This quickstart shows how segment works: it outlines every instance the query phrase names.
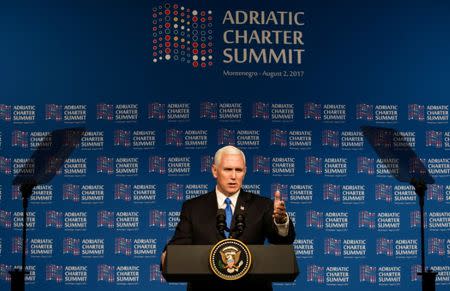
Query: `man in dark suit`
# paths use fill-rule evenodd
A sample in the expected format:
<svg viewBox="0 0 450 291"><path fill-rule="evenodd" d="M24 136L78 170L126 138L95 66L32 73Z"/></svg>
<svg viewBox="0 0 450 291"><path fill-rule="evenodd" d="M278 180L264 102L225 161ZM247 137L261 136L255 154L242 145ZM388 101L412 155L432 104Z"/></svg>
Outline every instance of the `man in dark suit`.
<svg viewBox="0 0 450 291"><path fill-rule="evenodd" d="M223 238L216 228L216 213L219 208L232 213L233 217L230 225L234 225L235 212L245 213L245 229L238 239L247 244L264 244L266 238L270 244L292 244L295 238L295 230L288 217L284 203L281 199L279 191L276 192L274 201L261 196L246 192L241 189L246 172L245 156L241 150L232 146L226 146L216 152L212 169L212 173L217 182L215 190L208 193L187 201L183 204L180 216L180 221L177 226L174 235L168 244L191 244L202 245L215 244ZM217 280L206 283L202 282L190 282L187 290L204 290L206 284L208 290L225 290L230 288L264 290L272 290L271 282L248 282L244 280L231 281ZM163 252L161 259L164 265L165 252Z"/></svg>

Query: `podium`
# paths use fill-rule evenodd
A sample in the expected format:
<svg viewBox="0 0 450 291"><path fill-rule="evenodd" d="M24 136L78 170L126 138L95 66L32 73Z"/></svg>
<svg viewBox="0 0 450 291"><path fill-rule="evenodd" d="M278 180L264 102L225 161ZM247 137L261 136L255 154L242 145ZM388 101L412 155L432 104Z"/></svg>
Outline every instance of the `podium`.
<svg viewBox="0 0 450 291"><path fill-rule="evenodd" d="M292 245L247 245L251 253L252 259L252 265L249 271L242 279L253 281L257 281L261 280L273 282L293 282L299 273L298 265ZM166 250L167 254L166 256L165 267L161 272L167 282L187 282L209 280L219 280L209 267L209 256L213 245L168 245Z"/></svg>

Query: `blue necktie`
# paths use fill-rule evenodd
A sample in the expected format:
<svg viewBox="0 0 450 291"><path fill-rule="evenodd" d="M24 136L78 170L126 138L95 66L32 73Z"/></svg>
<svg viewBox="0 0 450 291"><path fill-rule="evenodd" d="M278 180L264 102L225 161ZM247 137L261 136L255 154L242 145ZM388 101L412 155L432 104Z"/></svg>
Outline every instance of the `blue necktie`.
<svg viewBox="0 0 450 291"><path fill-rule="evenodd" d="M226 223L229 230L231 226L232 215L231 202L232 201L228 198L226 198L224 202L225 202L227 206L226 206L225 210L226 218ZM225 231L226 237L228 238L230 234L229 233L228 231Z"/></svg>

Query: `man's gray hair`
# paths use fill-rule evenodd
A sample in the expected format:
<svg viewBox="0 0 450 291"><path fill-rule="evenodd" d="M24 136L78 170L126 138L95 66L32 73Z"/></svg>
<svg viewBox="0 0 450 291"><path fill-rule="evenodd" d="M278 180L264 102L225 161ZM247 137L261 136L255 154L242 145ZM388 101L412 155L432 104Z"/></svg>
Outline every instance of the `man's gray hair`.
<svg viewBox="0 0 450 291"><path fill-rule="evenodd" d="M230 145L229 145L219 149L215 154L214 159L214 165L218 166L220 162L223 154L238 154L242 156L245 165L246 162L244 153L238 148Z"/></svg>

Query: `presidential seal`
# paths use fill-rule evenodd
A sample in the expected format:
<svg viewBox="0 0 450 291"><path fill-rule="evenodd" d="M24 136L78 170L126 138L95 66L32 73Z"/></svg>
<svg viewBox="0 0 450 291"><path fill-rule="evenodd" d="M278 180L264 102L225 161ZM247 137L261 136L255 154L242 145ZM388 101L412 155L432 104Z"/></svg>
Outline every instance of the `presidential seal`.
<svg viewBox="0 0 450 291"><path fill-rule="evenodd" d="M210 251L210 267L214 273L216 275L220 278L226 280L236 280L242 278L249 270L251 266L251 254L247 246L239 240L233 239L224 239L217 243Z"/></svg>

